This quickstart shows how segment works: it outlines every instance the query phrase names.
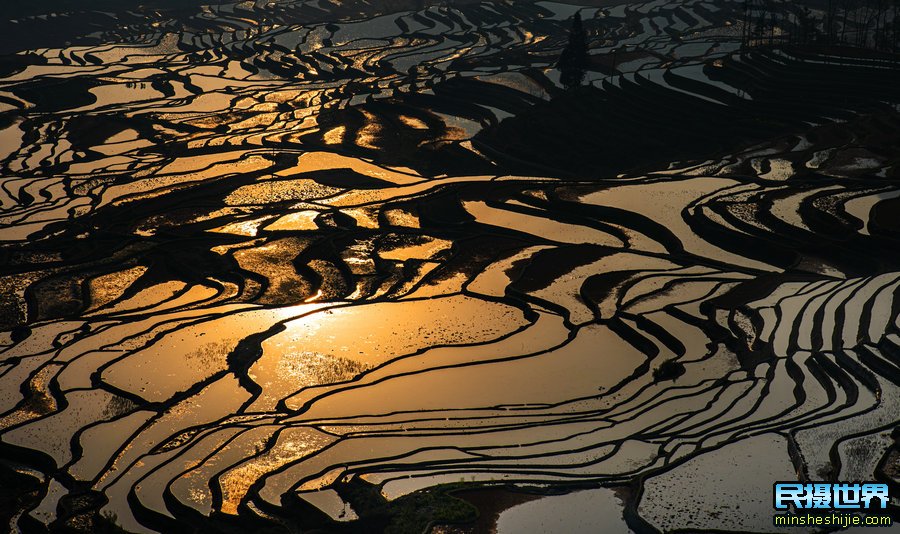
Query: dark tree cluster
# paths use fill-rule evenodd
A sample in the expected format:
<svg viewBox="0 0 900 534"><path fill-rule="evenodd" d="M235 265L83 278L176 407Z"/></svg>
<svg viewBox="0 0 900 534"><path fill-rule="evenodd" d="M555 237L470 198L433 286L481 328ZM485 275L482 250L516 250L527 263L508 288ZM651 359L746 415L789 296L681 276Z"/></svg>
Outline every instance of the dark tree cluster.
<svg viewBox="0 0 900 534"><path fill-rule="evenodd" d="M850 47L896 53L900 52L900 0L746 0L744 8L743 47L794 45L815 45L831 47Z"/></svg>

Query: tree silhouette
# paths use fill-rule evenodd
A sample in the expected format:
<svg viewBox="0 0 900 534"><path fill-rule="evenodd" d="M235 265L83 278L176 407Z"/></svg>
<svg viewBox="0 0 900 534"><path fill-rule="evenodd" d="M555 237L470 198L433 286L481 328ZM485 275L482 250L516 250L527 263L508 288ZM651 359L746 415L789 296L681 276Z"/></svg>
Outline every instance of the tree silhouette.
<svg viewBox="0 0 900 534"><path fill-rule="evenodd" d="M584 79L586 69L588 65L588 50L587 39L580 14L576 12L574 16L568 38L568 43L561 54L557 67L561 74L560 79L562 84L568 89L572 89L581 85Z"/></svg>

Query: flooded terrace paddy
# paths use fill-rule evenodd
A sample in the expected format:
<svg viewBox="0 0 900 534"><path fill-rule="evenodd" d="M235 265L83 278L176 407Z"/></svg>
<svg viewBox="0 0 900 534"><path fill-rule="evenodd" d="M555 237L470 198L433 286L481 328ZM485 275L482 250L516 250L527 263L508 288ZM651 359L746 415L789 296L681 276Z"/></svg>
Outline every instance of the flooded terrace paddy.
<svg viewBox="0 0 900 534"><path fill-rule="evenodd" d="M580 12L593 37L587 83L603 103L632 101L629 113L641 118L647 93L715 111L769 98L773 89L745 83L746 71L813 66L785 53L737 55L740 1L645 2L398 3L384 9L353 2L239 2L192 9L130 12L126 29L97 16L98 31L9 53L0 65L0 449L5 475L26 488L3 517L13 530L82 529L106 516L130 532L163 532L203 525L213 528L356 528L374 519L373 501L389 510L448 488L494 514L497 532L561 529L771 531L770 486L776 480L895 480L900 342L896 135L900 118L888 95L833 108L800 109L789 128L717 151L658 162L654 153L639 167L609 171L601 161L591 175L523 163L523 146L507 141L500 124L567 101L555 66L573 13ZM492 509L479 491L511 492ZM724 495L747 506L720 514ZM465 532L465 525L439 524L434 532ZM23 17L17 24L39 29L45 19Z"/></svg>

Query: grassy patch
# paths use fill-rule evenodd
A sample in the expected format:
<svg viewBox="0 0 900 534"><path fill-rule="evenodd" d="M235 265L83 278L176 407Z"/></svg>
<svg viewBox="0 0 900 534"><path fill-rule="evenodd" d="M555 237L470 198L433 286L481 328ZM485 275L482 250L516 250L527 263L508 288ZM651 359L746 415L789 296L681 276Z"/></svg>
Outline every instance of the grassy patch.
<svg viewBox="0 0 900 534"><path fill-rule="evenodd" d="M393 501L387 501L381 494L379 487L356 478L336 488L338 492L353 508L360 517L355 526L359 527L366 531L378 532L382 531L386 534L403 534L424 532L429 525L437 523L446 524L456 524L474 521L479 513L474 506L450 494L451 490L458 489L459 485L446 485L413 493L399 498Z"/></svg>

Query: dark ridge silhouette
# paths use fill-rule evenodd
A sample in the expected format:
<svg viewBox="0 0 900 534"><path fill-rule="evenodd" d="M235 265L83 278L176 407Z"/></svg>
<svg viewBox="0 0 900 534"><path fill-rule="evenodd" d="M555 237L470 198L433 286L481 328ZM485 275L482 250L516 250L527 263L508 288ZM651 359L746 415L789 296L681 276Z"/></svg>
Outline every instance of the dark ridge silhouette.
<svg viewBox="0 0 900 534"><path fill-rule="evenodd" d="M871 68L867 62L847 60L845 64L825 63L814 54L798 49L793 56L761 49L715 63L707 63L703 69L710 79L722 81L750 95L751 100L669 72L664 78L673 87L709 96L701 99L664 86L636 74L633 82L624 76L605 80L601 87L588 87L564 94L479 133L475 140L502 166L516 172L546 172L556 168L581 177L597 177L653 168L668 161L706 159L777 135L806 130L809 123L848 118L858 112L893 112L888 102L900 102L896 88L900 82L900 63L888 68Z"/></svg>

